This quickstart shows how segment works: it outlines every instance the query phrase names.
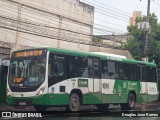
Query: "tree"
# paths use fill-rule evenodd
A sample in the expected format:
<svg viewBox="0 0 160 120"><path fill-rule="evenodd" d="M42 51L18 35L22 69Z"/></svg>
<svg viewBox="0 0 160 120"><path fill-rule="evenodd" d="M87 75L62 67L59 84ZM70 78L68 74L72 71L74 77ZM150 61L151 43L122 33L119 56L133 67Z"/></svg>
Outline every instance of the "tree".
<svg viewBox="0 0 160 120"><path fill-rule="evenodd" d="M149 15L150 30L148 44L147 56L149 57L149 61L151 61L155 60L156 63L159 63L160 61L160 23L158 23L158 21L157 16L153 13ZM127 29L129 33L132 37L129 39L128 40L125 46L125 48L129 50L134 58L137 60L142 60L142 59L144 56L144 44L146 33L145 31L138 29L138 27L136 26L128 26ZM138 22L145 21L147 17L145 16L143 17L139 17L136 19L136 23Z"/></svg>
<svg viewBox="0 0 160 120"><path fill-rule="evenodd" d="M103 41L102 37L98 36L93 36L93 40L92 41L96 43L102 43Z"/></svg>

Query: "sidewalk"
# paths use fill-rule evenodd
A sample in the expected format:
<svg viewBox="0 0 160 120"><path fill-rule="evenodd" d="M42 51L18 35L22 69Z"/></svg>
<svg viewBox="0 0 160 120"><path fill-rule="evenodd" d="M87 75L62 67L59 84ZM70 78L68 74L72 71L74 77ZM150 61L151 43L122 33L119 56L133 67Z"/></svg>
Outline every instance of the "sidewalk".
<svg viewBox="0 0 160 120"><path fill-rule="evenodd" d="M13 108L5 104L0 104L0 111L12 111Z"/></svg>

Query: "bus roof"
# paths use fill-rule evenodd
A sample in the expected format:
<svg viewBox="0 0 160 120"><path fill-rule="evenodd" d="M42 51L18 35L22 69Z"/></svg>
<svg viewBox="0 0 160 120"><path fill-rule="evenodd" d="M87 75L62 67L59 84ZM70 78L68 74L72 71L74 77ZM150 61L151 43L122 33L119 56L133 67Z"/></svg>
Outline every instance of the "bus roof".
<svg viewBox="0 0 160 120"><path fill-rule="evenodd" d="M140 61L128 59L124 56L112 54L100 52L89 52L75 51L61 48L45 47L37 47L35 48L29 48L21 50L17 50L20 51L28 50L41 49L47 49L45 50L50 51L64 54L71 55L75 55L81 57L89 57L87 56L94 57L99 57L103 60L108 59L108 60L119 61L127 63L138 64L145 64L151 66L156 66L156 64L154 63L142 61Z"/></svg>
<svg viewBox="0 0 160 120"><path fill-rule="evenodd" d="M107 56L111 56L121 58L127 59L127 57L125 56L113 54L101 52L92 52L90 53L97 54Z"/></svg>

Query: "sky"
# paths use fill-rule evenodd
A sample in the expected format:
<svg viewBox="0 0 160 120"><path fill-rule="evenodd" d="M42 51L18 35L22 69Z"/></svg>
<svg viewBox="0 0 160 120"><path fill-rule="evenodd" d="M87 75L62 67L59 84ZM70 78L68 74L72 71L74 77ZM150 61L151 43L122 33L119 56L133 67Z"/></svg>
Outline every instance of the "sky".
<svg viewBox="0 0 160 120"><path fill-rule="evenodd" d="M142 15L146 15L147 13L147 8L148 0L110 0L81 0L81 1L89 4L95 7L94 22L94 33L105 34L109 33L107 34L118 34L127 32L127 29L126 29L129 23L129 17L132 17L133 11L142 11ZM150 10L150 14L154 12L159 20L160 22L160 0L151 0ZM100 27L106 30L96 30L98 26L98 28ZM102 32L105 31L107 32Z"/></svg>

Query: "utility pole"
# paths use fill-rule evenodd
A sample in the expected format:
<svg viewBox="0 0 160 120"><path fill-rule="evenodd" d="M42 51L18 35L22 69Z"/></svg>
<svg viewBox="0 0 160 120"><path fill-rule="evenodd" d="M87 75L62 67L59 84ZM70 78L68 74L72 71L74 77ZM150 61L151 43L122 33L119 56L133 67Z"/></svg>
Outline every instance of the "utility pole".
<svg viewBox="0 0 160 120"><path fill-rule="evenodd" d="M147 62L148 62L148 58L147 54L148 48L149 34L149 29L150 29L149 27L146 31L146 36L144 48L144 56ZM147 13L147 21L145 22L148 22L148 28L149 26L149 21L150 7L150 0L148 0Z"/></svg>
<svg viewBox="0 0 160 120"><path fill-rule="evenodd" d="M142 22L138 23L138 28L139 28L145 31L145 35L144 48L144 61L148 62L148 55L147 54L148 48L149 34L149 28L150 30L149 25L149 20L150 8L150 4L151 0L148 0L147 11L147 20Z"/></svg>
<svg viewBox="0 0 160 120"><path fill-rule="evenodd" d="M17 29L16 34L16 43L15 41L16 45L16 49L19 49L19 30L18 32L19 29L21 17L21 10L22 4L20 2L18 5L18 11L17 22L16 31Z"/></svg>

